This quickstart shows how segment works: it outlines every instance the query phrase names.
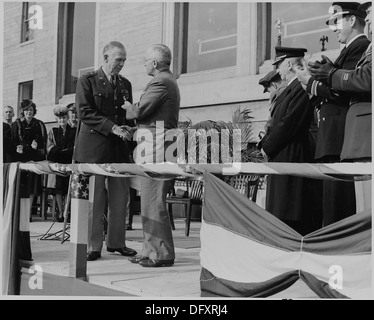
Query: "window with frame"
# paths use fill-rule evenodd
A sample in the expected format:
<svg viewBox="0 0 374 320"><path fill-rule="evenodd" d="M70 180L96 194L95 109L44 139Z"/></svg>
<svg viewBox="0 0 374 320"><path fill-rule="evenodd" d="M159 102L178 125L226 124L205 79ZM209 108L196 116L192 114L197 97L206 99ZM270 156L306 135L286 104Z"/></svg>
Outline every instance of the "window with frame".
<svg viewBox="0 0 374 320"><path fill-rule="evenodd" d="M270 51L271 55L271 59L274 59L275 53L275 46L280 45L284 47L302 47L307 49L309 54L317 53L322 51L339 49L340 45L335 34L329 27L326 22L331 15L328 11L331 3L317 2L289 3L276 2L271 3L271 19L270 23L271 35L271 46Z"/></svg>
<svg viewBox="0 0 374 320"><path fill-rule="evenodd" d="M198 3L193 2L189 3L183 3L183 34L182 73L190 73L215 69L234 66L236 65L237 47L237 3L214 3L209 2L203 3Z"/></svg>
<svg viewBox="0 0 374 320"><path fill-rule="evenodd" d="M30 27L30 23L33 23L33 19L29 18L33 15L29 13L29 9L36 3L34 2L23 2L22 5L22 12L21 39L21 43L29 41L34 39L34 30ZM36 13L35 11L34 14Z"/></svg>
<svg viewBox="0 0 374 320"><path fill-rule="evenodd" d="M29 81L25 82L19 83L18 90L18 105L20 105L21 101L27 99L31 99L32 101L33 95L33 81Z"/></svg>
<svg viewBox="0 0 374 320"><path fill-rule="evenodd" d="M96 4L89 2L76 2L74 3L66 3L60 4L59 28L61 32L59 34L59 46L62 50L63 54L61 58L60 72L59 73L61 86L60 95L71 94L76 92L76 85L80 76L94 70L95 46L95 26Z"/></svg>

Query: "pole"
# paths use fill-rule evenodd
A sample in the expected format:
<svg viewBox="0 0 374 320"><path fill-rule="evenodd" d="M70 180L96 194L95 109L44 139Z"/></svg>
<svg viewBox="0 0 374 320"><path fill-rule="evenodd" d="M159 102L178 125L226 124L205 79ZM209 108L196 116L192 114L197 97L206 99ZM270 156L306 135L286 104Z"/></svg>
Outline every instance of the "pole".
<svg viewBox="0 0 374 320"><path fill-rule="evenodd" d="M68 239L65 239L65 236L67 223L68 209L70 205L71 201L71 188L72 178L72 174L70 174L69 180L69 184L68 189L67 198L65 202L64 211L64 219L63 232L61 245L62 244ZM74 155L75 157L75 152L76 148L75 148L78 135L81 126L81 122L82 121L78 120L77 127L73 152L72 164L75 164Z"/></svg>

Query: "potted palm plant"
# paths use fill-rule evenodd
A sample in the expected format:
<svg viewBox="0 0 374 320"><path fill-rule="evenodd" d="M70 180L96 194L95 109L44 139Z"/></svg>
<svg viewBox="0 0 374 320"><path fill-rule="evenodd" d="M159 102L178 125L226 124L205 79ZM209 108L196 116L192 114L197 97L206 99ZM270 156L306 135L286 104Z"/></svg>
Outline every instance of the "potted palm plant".
<svg viewBox="0 0 374 320"><path fill-rule="evenodd" d="M178 140L179 150L183 150L179 154L179 163L226 163L234 161L243 162L261 162L264 160L260 151L255 148L250 148L249 146L253 136L252 123L253 118L251 114L251 110L247 108L241 109L239 106L234 112L232 116L232 121L227 122L223 121L204 120L193 125L191 121L181 122L179 126L181 133Z"/></svg>

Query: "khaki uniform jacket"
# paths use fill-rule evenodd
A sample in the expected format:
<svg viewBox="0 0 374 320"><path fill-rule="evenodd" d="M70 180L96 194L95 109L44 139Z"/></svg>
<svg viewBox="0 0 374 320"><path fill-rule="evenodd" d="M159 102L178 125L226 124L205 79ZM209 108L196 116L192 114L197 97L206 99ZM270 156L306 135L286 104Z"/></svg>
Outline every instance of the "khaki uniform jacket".
<svg viewBox="0 0 374 320"><path fill-rule="evenodd" d="M126 113L121 107L124 102L124 96L127 101L132 102L132 87L130 82L125 78L119 75L116 83L116 87L114 90L101 67L96 71L83 75L78 81L75 102L80 126L76 141L74 159L75 160L82 163L125 163L129 162L129 151L128 143L111 133L113 125L132 125L134 124L126 119Z"/></svg>

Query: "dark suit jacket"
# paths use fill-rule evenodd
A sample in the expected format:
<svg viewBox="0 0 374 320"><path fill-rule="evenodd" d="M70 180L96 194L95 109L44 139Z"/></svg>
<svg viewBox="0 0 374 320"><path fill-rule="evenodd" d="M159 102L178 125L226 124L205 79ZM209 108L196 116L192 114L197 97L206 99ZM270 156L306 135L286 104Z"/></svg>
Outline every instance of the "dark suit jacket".
<svg viewBox="0 0 374 320"><path fill-rule="evenodd" d="M331 158L339 159L342 148L344 137L344 131L346 116L349 107L350 95L344 92L338 92L333 90L327 85L317 81L312 77L309 81L307 87L307 92L313 94L319 98L312 100L315 106L320 109L320 118L315 158L322 159L326 157ZM355 68L357 63L367 48L370 42L365 36L361 36L353 41L347 48L343 49L333 65L337 68L351 70Z"/></svg>
<svg viewBox="0 0 374 320"><path fill-rule="evenodd" d="M3 162L5 163L9 163L14 161L15 151L15 147L12 142L11 131L11 127L12 126L7 123L3 122Z"/></svg>
<svg viewBox="0 0 374 320"><path fill-rule="evenodd" d="M128 101L132 102L132 88L131 84L126 78L119 76L115 90L113 89L102 68L95 71L84 75L78 80L75 103L77 108L78 119L81 123L76 142L74 159L79 162L84 163L124 163L129 161L129 152L128 144L118 137L111 133L113 125L132 125L134 124L126 120L126 113L121 107L124 102L124 96Z"/></svg>
<svg viewBox="0 0 374 320"><path fill-rule="evenodd" d="M340 91L349 92L351 95L350 104L346 119L344 141L341 156L341 160L367 159L371 159L372 153L371 145L372 127L372 105L371 101L372 81L372 45L365 52L354 70L338 70L334 72L331 78L331 84L332 88Z"/></svg>

